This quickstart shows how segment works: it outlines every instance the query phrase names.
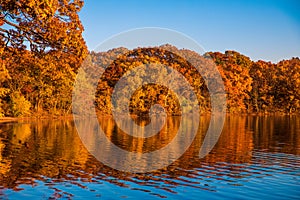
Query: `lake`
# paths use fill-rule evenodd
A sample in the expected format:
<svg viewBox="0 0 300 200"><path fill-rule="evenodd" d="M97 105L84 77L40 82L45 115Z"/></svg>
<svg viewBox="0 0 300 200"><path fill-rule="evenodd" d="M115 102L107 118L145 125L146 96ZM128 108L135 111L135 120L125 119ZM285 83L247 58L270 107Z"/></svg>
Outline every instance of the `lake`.
<svg viewBox="0 0 300 200"><path fill-rule="evenodd" d="M245 116L231 115L226 117L222 133L217 143L209 154L203 158L199 158L199 150L208 127L210 118L206 116L201 116L197 133L191 145L180 158L167 167L146 173L134 173L118 171L103 164L94 157L85 147L77 132L73 120L36 120L5 123L0 124L0 199L94 199L98 198L109 199L160 199L164 198L173 199L299 199L300 193L300 116ZM135 138L120 132L112 118L108 117L99 119L102 128L110 140L124 150L134 152L150 152L161 148L171 141L180 124L180 117L173 117L167 118L167 128L155 136L145 139ZM89 133L93 130L84 119L81 126L86 128L86 138L91 146L97 139L95 135ZM146 161L132 164L140 166L147 166ZM182 144L178 144L174 151L180 150ZM137 120L139 124L148 123L143 120ZM162 153L161 158L170 156ZM193 126L191 122L185 126ZM115 156L116 163L119 158Z"/></svg>

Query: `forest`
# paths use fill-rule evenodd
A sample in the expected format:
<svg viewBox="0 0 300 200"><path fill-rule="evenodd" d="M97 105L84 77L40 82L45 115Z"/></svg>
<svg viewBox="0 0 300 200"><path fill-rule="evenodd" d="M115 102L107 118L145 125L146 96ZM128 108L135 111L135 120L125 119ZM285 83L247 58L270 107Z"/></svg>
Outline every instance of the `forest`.
<svg viewBox="0 0 300 200"><path fill-rule="evenodd" d="M175 52L179 52L196 56L205 62L205 56L211 57L218 68L224 82L227 100L227 113L299 113L300 109L300 59L296 58L281 61L276 64L270 62L260 61L254 62L248 57L234 51L218 52L208 52L204 57L190 50L180 50L170 45L163 45ZM34 57L31 51L25 50L18 52L13 56L8 56L11 51L5 49L2 58L5 54L5 66L2 62L1 77L1 116L8 116L55 115L71 114L71 108L73 84L75 80L77 71L80 66L65 55L58 55L53 52L49 52L41 58ZM115 85L126 71L143 64L147 66L152 63L159 63L170 65L185 76L197 95L198 101L202 112L210 112L210 105L209 92L203 79L192 66L179 56L161 47L156 48L139 48L121 55L110 64L101 77L93 77L99 80L96 94L95 105L99 113L111 114L111 96ZM130 111L134 114L144 114L148 112L151 106L157 103L163 106L169 115L180 115L180 107L175 95L166 87L159 85L145 85L136 92L133 96L130 103ZM121 50L128 51L124 48L117 48L104 53L89 52L90 61L102 70L107 58L112 57ZM184 92L185 88L178 83L178 87Z"/></svg>
<svg viewBox="0 0 300 200"><path fill-rule="evenodd" d="M256 62L251 60L250 58L235 51L226 51L225 53L215 52L208 52L202 55L190 50L184 49L179 49L170 45L161 45L163 46L152 48L139 48L132 50L128 50L125 48L119 48L100 53L90 52L91 61L97 69L102 69L101 66L106 66L106 61L118 54L119 55L105 70L98 83L95 104L100 113L106 113L110 114L111 109L111 95L116 83L127 72L140 65L144 65L150 68L153 63L157 63L170 66L185 76L197 96L197 101L200 106L200 111L205 113L211 111L210 98L208 89L202 76L215 76L209 73L211 65L208 63L212 60L217 68L222 78L225 87L226 97L226 111L229 113L258 113L262 114L279 113L287 113L285 114L299 113L300 109L300 62L299 58L292 58L289 60L282 60L276 64L260 60ZM159 85L145 85L137 90L132 97L130 103L130 112L137 115L149 112L151 105L160 104L166 111L169 115L180 115L181 111L175 94L166 87ZM187 91L179 80L174 79L181 94ZM208 71L208 74L201 74L194 68L205 67L204 72ZM181 55L196 60L193 65L179 55ZM161 70L156 73L164 74ZM122 102L122 96L118 97ZM185 95L189 98L189 93Z"/></svg>
<svg viewBox="0 0 300 200"><path fill-rule="evenodd" d="M83 1L54 1L44 2L29 1L25 4L9 0L1 2L0 29L0 117L13 117L28 116L39 117L52 115L57 116L72 114L72 93L75 79L81 64L91 65L100 70L104 70L102 77L93 77L98 83L94 104L99 114L111 114L111 95L114 87L124 73L142 64L150 67L154 64L160 63L172 67L184 76L194 89L201 112L210 112L210 102L208 89L200 74L198 74L193 65L185 60L183 54L192 59L197 60L196 67L207 66L205 63L212 59L218 69L223 80L227 97L227 113L282 113L291 114L300 112L300 58L293 58L275 63L263 61L253 61L248 57L235 51L217 52L208 52L202 55L187 49L179 49L168 44L157 47L140 48L129 50L123 47L113 49L106 52L94 52L88 50L82 35L84 29L79 18L78 13L83 5ZM157 103L164 107L168 115L180 115L181 111L175 94L167 88L161 85L152 85L148 84L138 89L132 97L130 104L130 112L134 114L147 114L151 106ZM186 92L179 81L177 86L181 92ZM113 63L106 62L113 58ZM105 70L102 65L108 66Z"/></svg>

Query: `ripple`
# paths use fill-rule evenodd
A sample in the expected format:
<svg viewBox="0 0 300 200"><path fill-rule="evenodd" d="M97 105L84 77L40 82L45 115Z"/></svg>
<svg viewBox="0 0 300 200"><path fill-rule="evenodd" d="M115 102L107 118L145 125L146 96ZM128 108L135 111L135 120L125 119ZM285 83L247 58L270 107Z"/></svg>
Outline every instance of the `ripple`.
<svg viewBox="0 0 300 200"><path fill-rule="evenodd" d="M0 136L0 199L34 199L38 198L49 199L93 199L97 198L110 199L122 198L127 199L196 199L202 198L208 199L297 199L300 195L300 162L299 143L289 140L289 138L300 138L295 136L295 131L281 130L280 128L274 129L279 132L264 132L261 136L251 123L251 119L237 118L226 125L218 143L209 155L199 160L198 154L202 138L201 132L197 135L196 140L183 156L166 168L143 174L136 174L117 171L102 164L86 151L80 140L72 123L59 121L53 122L33 123L5 125L5 130L11 130ZM26 139L22 131L26 125ZM280 138L275 135L286 134ZM155 141L153 141L148 145L153 146ZM114 130L112 126L106 128Z"/></svg>

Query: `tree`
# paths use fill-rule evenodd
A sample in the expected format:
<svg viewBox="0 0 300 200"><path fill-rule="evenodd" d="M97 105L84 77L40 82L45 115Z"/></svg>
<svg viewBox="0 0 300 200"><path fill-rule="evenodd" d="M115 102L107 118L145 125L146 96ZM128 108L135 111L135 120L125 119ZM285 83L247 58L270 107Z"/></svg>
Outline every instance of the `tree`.
<svg viewBox="0 0 300 200"><path fill-rule="evenodd" d="M254 111L261 112L274 112L278 111L281 112L290 113L299 111L300 105L300 62L299 58L293 58L289 60L283 60L276 64L270 62L260 61L255 62L251 68L250 74L253 79L252 90L250 95Z"/></svg>
<svg viewBox="0 0 300 200"><path fill-rule="evenodd" d="M132 50L128 50L121 48L111 50L107 52L96 53L92 53L93 62L100 70L102 66L108 65L99 81L96 96L96 105L98 110L102 113L111 113L112 108L111 105L112 100L111 96L115 86L121 77L128 72L127 82L123 87L117 98L114 98L113 104L117 104L120 102L125 102L124 98L133 87L135 85L141 85L145 84L146 80L156 80L156 82L172 84L172 87L181 95L182 101L188 103L192 96L191 90L188 90L181 77L171 71L176 71L182 74L192 88L198 99L192 99L194 104L200 103L200 107L204 109L209 109L203 102L209 102L209 98L202 102L201 100L208 91L204 83L204 80L198 72L196 68L184 58L180 55L186 50L179 50L175 47L169 45L165 45L160 47L146 48L139 48ZM170 115L177 115L183 112L192 112L188 105L183 105L185 110L181 110L177 98L172 91L160 84L149 84L137 89L138 90L132 96L129 109L132 114L148 114L150 107L155 104L160 104L166 111ZM144 65L145 70L135 71L134 68ZM113 59L108 58L114 58L117 53L121 53L117 58ZM124 111L124 108L120 108L120 111ZM111 63L106 63L111 59ZM164 66L170 67L168 70Z"/></svg>
<svg viewBox="0 0 300 200"><path fill-rule="evenodd" d="M17 1L13 0L1 0L0 9L1 40L5 42L5 45L9 45L17 49L23 49L30 46L30 50L36 53L42 53L50 49L53 50L57 50L67 52L78 56L81 55L84 50L82 47L84 43L82 36L83 26L82 26L77 13L83 5L83 1L79 0L69 1L71 0L48 0L50 1L22 0Z"/></svg>
<svg viewBox="0 0 300 200"><path fill-rule="evenodd" d="M276 65L270 62L267 62L259 60L253 64L250 70L250 75L253 80L252 85L252 89L250 94L252 107L253 107L253 111L258 112L267 112L274 109L274 93L276 85L277 85L276 80L277 78L276 73L276 69L277 69Z"/></svg>
<svg viewBox="0 0 300 200"><path fill-rule="evenodd" d="M5 66L5 60L1 60L0 67L0 117L3 117L4 116L4 112L2 98L6 96L6 95L9 91L10 90L6 88L2 85L6 80L10 79L10 77L7 70ZM0 52L2 55L3 50L4 49L0 47Z"/></svg>
<svg viewBox="0 0 300 200"><path fill-rule="evenodd" d="M10 0L1 0L0 5L0 42L3 52L0 59L7 62L7 68L8 72L11 77L11 81L6 81L2 84L10 91L10 98L16 92L30 101L34 108L38 111L45 109L50 112L60 109L67 113L70 109L72 86L77 70L88 52L84 41L82 37L83 27L78 17L78 13L83 5L83 1L77 0L51 0L47 1L23 0L16 1Z"/></svg>
<svg viewBox="0 0 300 200"><path fill-rule="evenodd" d="M277 68L276 66L277 71L276 84L274 88L274 93L275 105L277 109L279 109L284 112L291 113L296 111L300 109L300 59L298 58L293 58L289 60L284 60L277 63Z"/></svg>
<svg viewBox="0 0 300 200"><path fill-rule="evenodd" d="M237 112L246 111L250 97L249 94L252 88L251 87L252 79L249 74L249 71L253 63L249 58L237 52L233 51L226 51L225 54L219 53L218 52L214 53L209 53L212 57L217 65L224 82L225 88L227 95L227 107L229 112Z"/></svg>

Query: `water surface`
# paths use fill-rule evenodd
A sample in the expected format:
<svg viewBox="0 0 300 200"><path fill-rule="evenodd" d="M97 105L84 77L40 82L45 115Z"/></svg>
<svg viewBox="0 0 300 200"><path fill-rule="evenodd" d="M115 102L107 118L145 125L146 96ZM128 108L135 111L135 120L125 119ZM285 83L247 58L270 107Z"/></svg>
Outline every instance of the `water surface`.
<svg viewBox="0 0 300 200"><path fill-rule="evenodd" d="M93 198L116 199L120 198L131 199L159 199L164 198L177 199L297 199L300 195L300 116L227 116L224 128L218 142L211 152L206 157L199 159L198 154L209 123L209 117L201 117L198 133L192 144L182 157L166 168L147 173L139 174L118 171L104 165L88 152L82 143L72 120L56 120L22 121L15 123L0 124L0 199L74 199ZM177 117L167 118L167 125L165 129L155 136L143 140L131 137L121 132L111 118L103 118L99 120L109 139L115 144L128 151L139 152L149 152L163 147L171 141L180 124L180 119ZM86 125L86 121L81 125L86 126L87 136L91 146L96 139L90 132L94 129ZM139 120L140 125L148 121ZM147 162L135 163L142 166ZM193 123L185 123L189 126L193 126ZM174 150L180 149L181 143ZM169 155L161 154L162 158Z"/></svg>

